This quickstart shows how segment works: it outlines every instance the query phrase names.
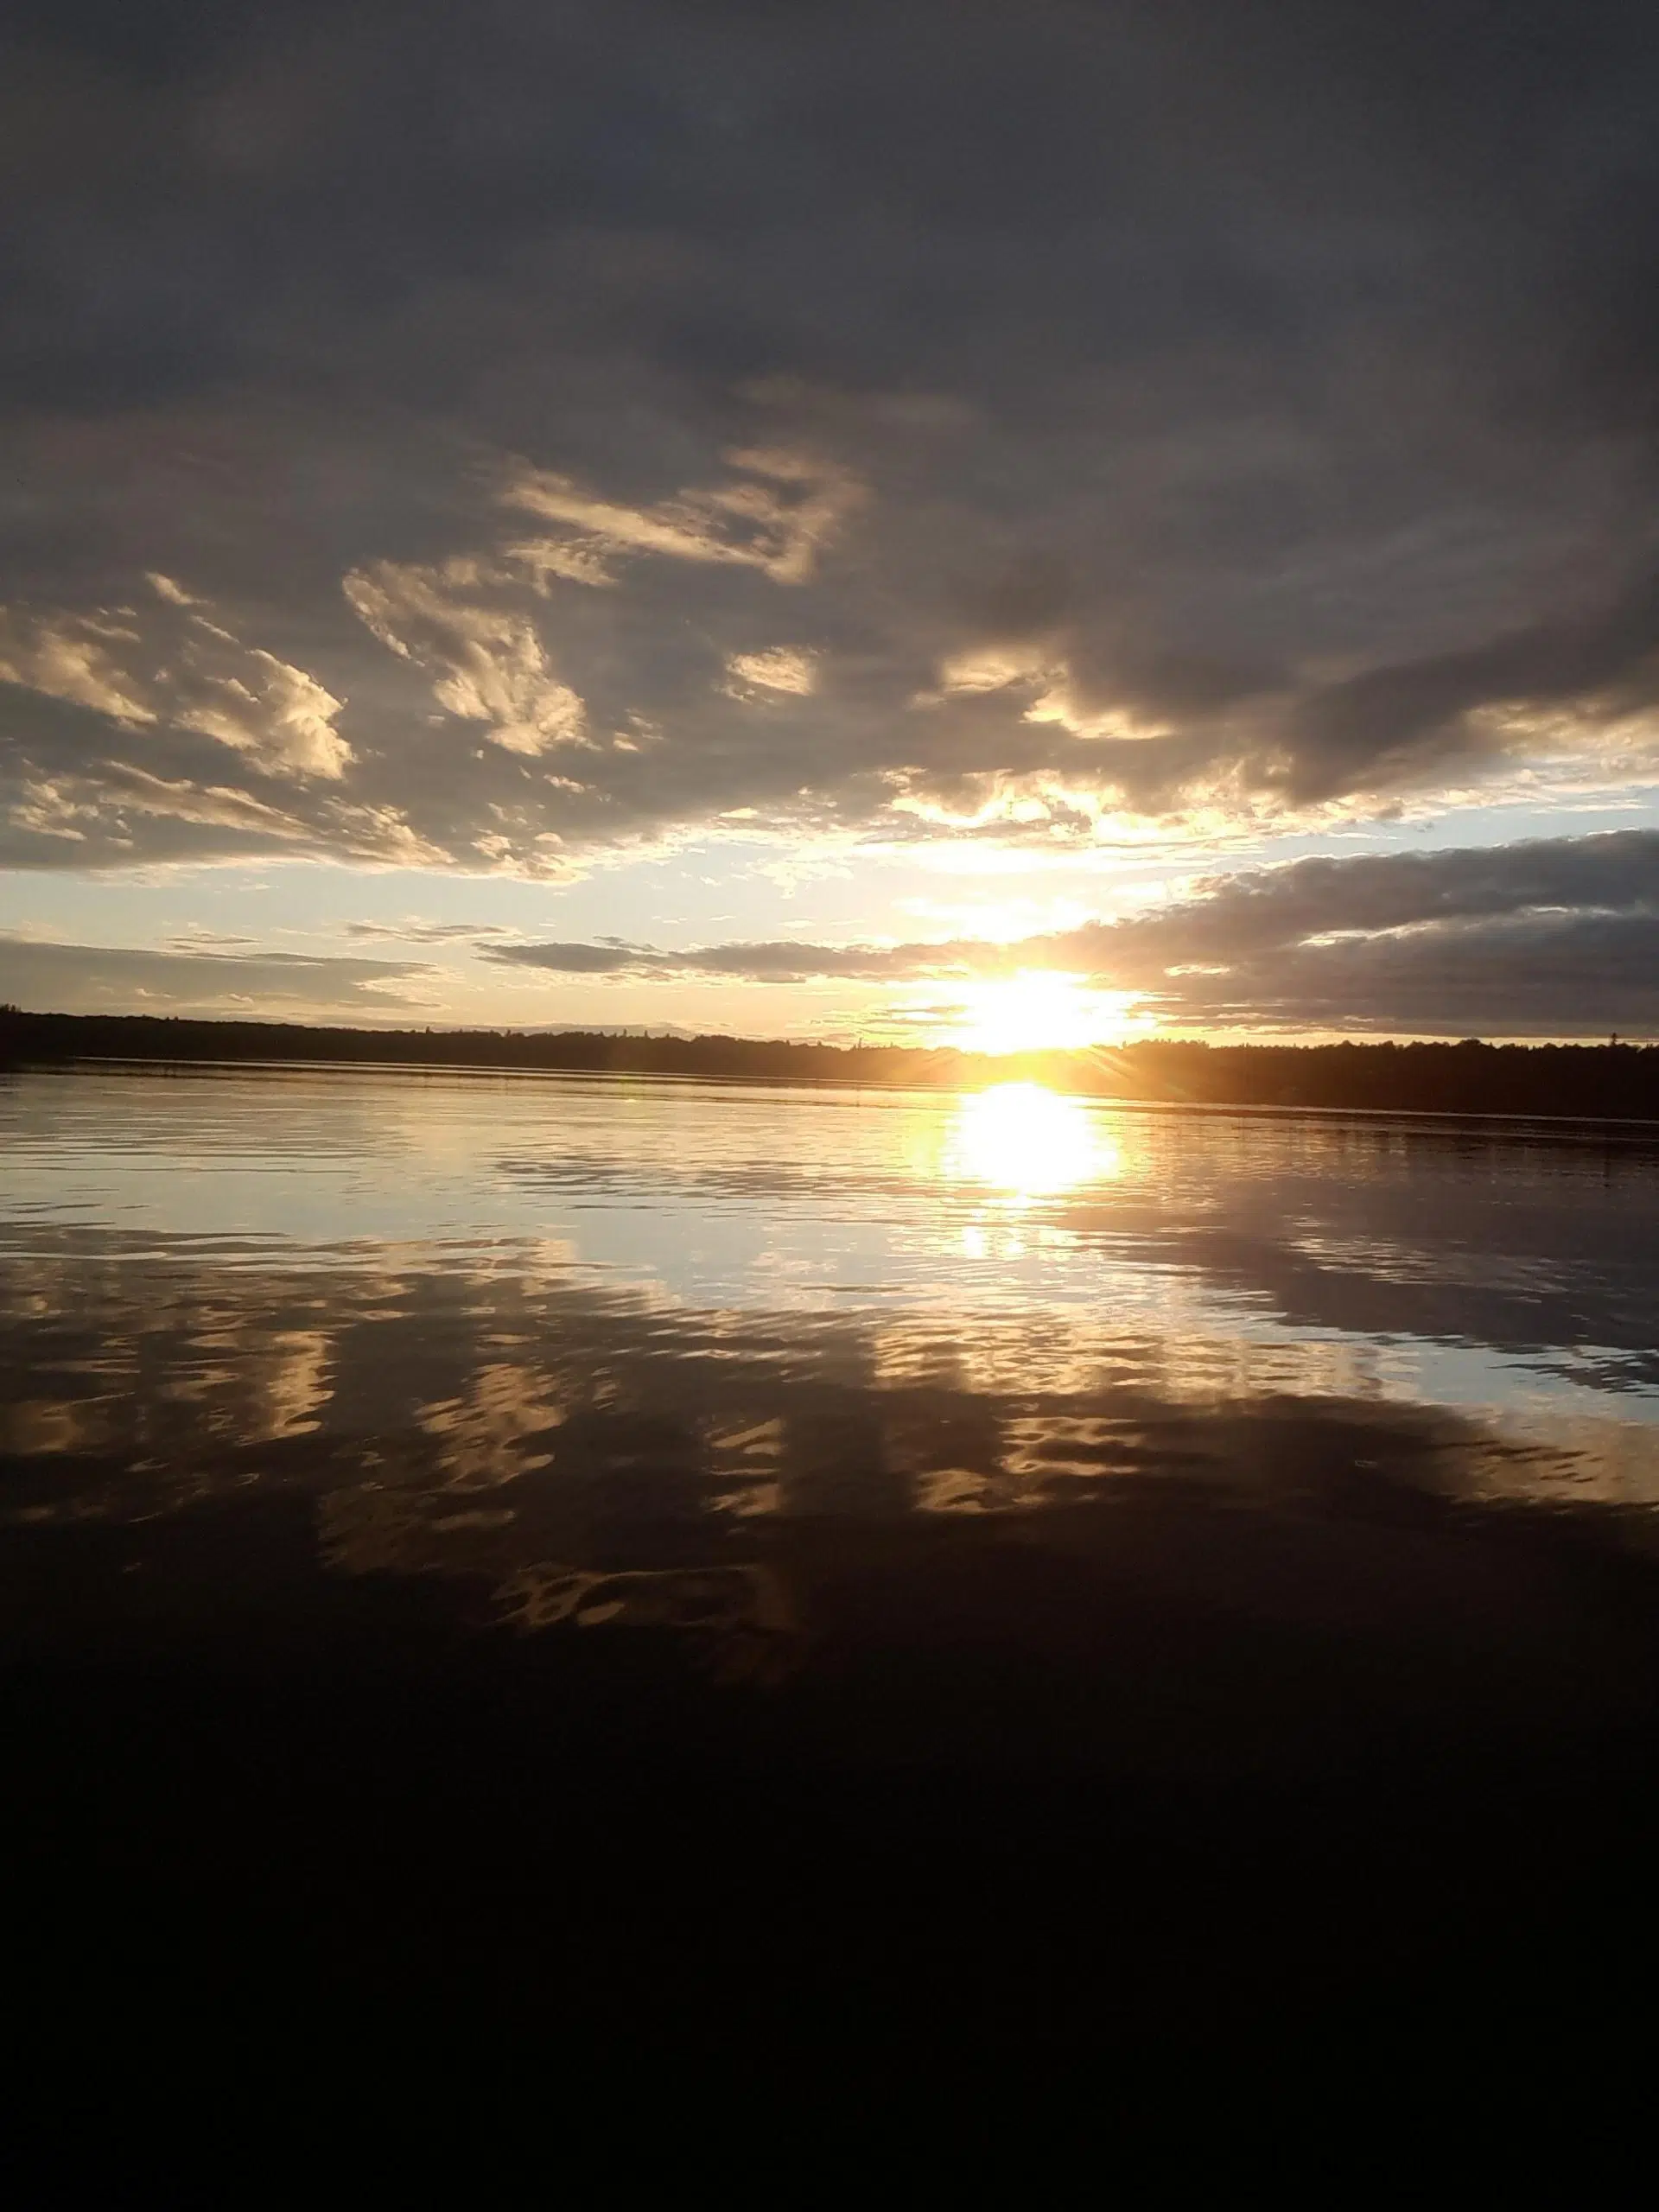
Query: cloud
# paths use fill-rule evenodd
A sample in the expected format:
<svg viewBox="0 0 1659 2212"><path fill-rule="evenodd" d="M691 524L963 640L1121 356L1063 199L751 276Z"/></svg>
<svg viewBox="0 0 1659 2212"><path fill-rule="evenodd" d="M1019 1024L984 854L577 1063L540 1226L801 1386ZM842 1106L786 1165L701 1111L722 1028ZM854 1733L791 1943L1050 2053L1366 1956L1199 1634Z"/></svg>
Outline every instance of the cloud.
<svg viewBox="0 0 1659 2212"><path fill-rule="evenodd" d="M753 982L831 979L874 981L931 972L958 973L964 957L963 947L940 947L937 969L925 965L929 947L840 946L781 941L704 946L680 953L626 944L575 943L529 944L486 947L483 957L501 964L571 976L683 979L726 978Z"/></svg>
<svg viewBox="0 0 1659 2212"><path fill-rule="evenodd" d="M1624 831L1577 839L1541 840L1499 849L1307 861L1203 883L1166 912L1076 934L1071 948L1137 988L1165 1018L1207 1025L1404 1033L1567 1035L1659 1028L1659 832Z"/></svg>
<svg viewBox="0 0 1659 2212"><path fill-rule="evenodd" d="M220 931L199 925L192 925L165 941L165 950L185 953L235 951L247 951L257 946L257 939L238 933Z"/></svg>
<svg viewBox="0 0 1659 2212"><path fill-rule="evenodd" d="M569 479L544 471L528 471L515 478L503 495L505 502L572 529L575 539L532 540L512 548L512 556L541 573L591 583L606 579L596 562L605 555L649 554L697 563L721 563L755 568L777 582L800 584L811 575L817 558L863 495L857 479L820 459L781 448L731 451L723 457L739 474L726 485L681 493L652 508L633 508L585 492Z"/></svg>
<svg viewBox="0 0 1659 2212"><path fill-rule="evenodd" d="M1001 943L968 938L887 945L729 943L676 952L618 944L531 944L486 947L484 957L514 968L625 980L853 980L888 985L1061 970L1103 989L1135 994L1139 1008L1176 1027L1426 1034L1573 1035L1659 1029L1659 832L1626 831L1497 848L1300 861L1198 880L1185 896L1138 915Z"/></svg>
<svg viewBox="0 0 1659 2212"><path fill-rule="evenodd" d="M454 560L435 569L381 563L370 572L353 572L344 579L345 597L372 633L399 657L416 663L434 676L433 698L455 717L486 724L490 740L507 752L534 756L561 744L582 744L585 735L584 703L573 690L553 677L543 644L528 619L486 601L493 578L474 562Z"/></svg>
<svg viewBox="0 0 1659 2212"><path fill-rule="evenodd" d="M329 802L302 813L231 785L168 779L123 761L105 760L99 773L24 780L16 793L10 816L11 827L34 844L48 843L52 857L73 864L183 860L286 849L388 866L442 866L449 855L419 836L397 809ZM39 862L33 849L20 857Z"/></svg>
<svg viewBox="0 0 1659 2212"><path fill-rule="evenodd" d="M740 700L752 696L754 689L798 696L809 695L815 688L817 678L815 658L811 653L788 645L777 645L747 653L735 653L727 661L728 690Z"/></svg>
<svg viewBox="0 0 1659 2212"><path fill-rule="evenodd" d="M153 1013L250 1017L275 1014L294 1018L312 1011L369 1020L410 1018L421 1004L419 986L432 971L418 963L260 952L156 950L43 942L0 931L0 999L33 1010L82 1013Z"/></svg>
<svg viewBox="0 0 1659 2212"><path fill-rule="evenodd" d="M91 709L121 724L145 726L164 721L210 738L277 777L340 779L353 756L334 725L343 704L307 673L261 648L247 646L167 576L149 574L150 603L100 608L90 613L0 607L0 680Z"/></svg>
<svg viewBox="0 0 1659 2212"><path fill-rule="evenodd" d="M1298 787L1311 798L1350 787L1357 766L1390 762L1401 769L1434 755L1501 748L1506 734L1501 709L1541 711L1576 703L1590 720L1613 721L1642 714L1659 704L1659 583L1646 576L1609 604L1577 620L1542 620L1467 649L1374 669L1310 694L1298 707L1294 728L1304 741L1295 753Z"/></svg>
<svg viewBox="0 0 1659 2212"><path fill-rule="evenodd" d="M83 868L289 850L547 878L741 821L768 838L1087 847L1156 826L1205 835L1376 815L1414 795L1465 801L1493 781L1659 773L1651 483L1659 342L1648 270L1659 238L1659 41L1625 0L1529 0L1498 17L1463 0L1294 0L1244 20L1226 0L973 10L925 0L861 12L856 37L829 10L440 1L388 35L379 7L227 4L200 35L96 10L25 10L0 54L10 302L0 354L10 492L0 527L0 864Z"/></svg>
<svg viewBox="0 0 1659 2212"><path fill-rule="evenodd" d="M399 922L365 922L348 925L345 933L353 939L374 941L404 941L431 944L514 938L518 933L509 925L477 922L437 923L410 916Z"/></svg>

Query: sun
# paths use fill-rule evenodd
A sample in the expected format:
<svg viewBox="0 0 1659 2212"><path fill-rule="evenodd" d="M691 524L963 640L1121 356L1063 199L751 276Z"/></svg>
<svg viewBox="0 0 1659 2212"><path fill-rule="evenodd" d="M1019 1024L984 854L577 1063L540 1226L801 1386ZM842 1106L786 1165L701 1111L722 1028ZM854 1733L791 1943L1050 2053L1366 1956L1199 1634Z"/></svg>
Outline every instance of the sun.
<svg viewBox="0 0 1659 2212"><path fill-rule="evenodd" d="M963 985L961 1018L949 1031L949 1041L963 1050L992 1054L1075 1049L1122 1034L1134 999L1132 994L1090 989L1077 976L1054 970L1028 969L1011 976Z"/></svg>

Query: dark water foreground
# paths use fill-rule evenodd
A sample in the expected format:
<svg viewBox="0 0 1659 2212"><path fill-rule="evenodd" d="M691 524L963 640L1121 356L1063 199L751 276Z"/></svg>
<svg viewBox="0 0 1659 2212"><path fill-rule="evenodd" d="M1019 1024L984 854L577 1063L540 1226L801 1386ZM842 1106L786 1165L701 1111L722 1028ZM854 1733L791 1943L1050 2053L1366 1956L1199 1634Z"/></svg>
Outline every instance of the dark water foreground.
<svg viewBox="0 0 1659 2212"><path fill-rule="evenodd" d="M1659 1627L1651 1377L1658 1197L1646 1156L1270 1127L1144 1123L1034 1099L854 1105L308 1074L304 1078L29 1077L9 1092L0 1611L10 1983L39 2038L49 2013L140 2043L177 2009L213 2030L378 2012L569 2031L592 2049L728 2041L753 2064L801 2031L859 2054L1130 2048L1276 2036L1502 2037L1640 2000L1650 1971Z"/></svg>

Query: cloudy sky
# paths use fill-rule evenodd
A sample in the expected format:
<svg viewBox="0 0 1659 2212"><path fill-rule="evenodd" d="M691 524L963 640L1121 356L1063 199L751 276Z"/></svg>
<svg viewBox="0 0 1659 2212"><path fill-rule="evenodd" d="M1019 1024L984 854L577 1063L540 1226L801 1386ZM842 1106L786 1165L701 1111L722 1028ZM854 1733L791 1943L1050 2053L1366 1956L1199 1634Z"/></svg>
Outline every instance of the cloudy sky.
<svg viewBox="0 0 1659 2212"><path fill-rule="evenodd" d="M0 995L25 1004L428 1022L635 1024L1023 1044L1138 1033L1556 1035L1659 1032L1659 15L1646 0L471 0L449 7L350 0L15 0L0 60L0 162L10 219L0 256Z"/></svg>

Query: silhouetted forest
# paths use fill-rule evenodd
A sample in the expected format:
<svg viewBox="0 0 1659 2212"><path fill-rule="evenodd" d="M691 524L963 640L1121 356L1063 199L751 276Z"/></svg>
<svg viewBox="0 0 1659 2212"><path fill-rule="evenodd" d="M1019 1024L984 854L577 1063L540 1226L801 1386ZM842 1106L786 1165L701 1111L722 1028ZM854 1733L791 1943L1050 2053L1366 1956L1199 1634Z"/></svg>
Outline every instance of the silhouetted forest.
<svg viewBox="0 0 1659 2212"><path fill-rule="evenodd" d="M993 1056L950 1049L751 1040L721 1035L696 1036L467 1030L377 1030L133 1015L31 1014L0 1007L0 1065L54 1064L90 1058L198 1062L360 1062L382 1065L610 1072L741 1081L962 1088L1013 1079L1039 1079L1058 1088L1096 1096L1219 1105L1659 1120L1659 1045L1487 1045L1479 1041L1223 1046L1192 1041L1149 1040L1117 1047Z"/></svg>

